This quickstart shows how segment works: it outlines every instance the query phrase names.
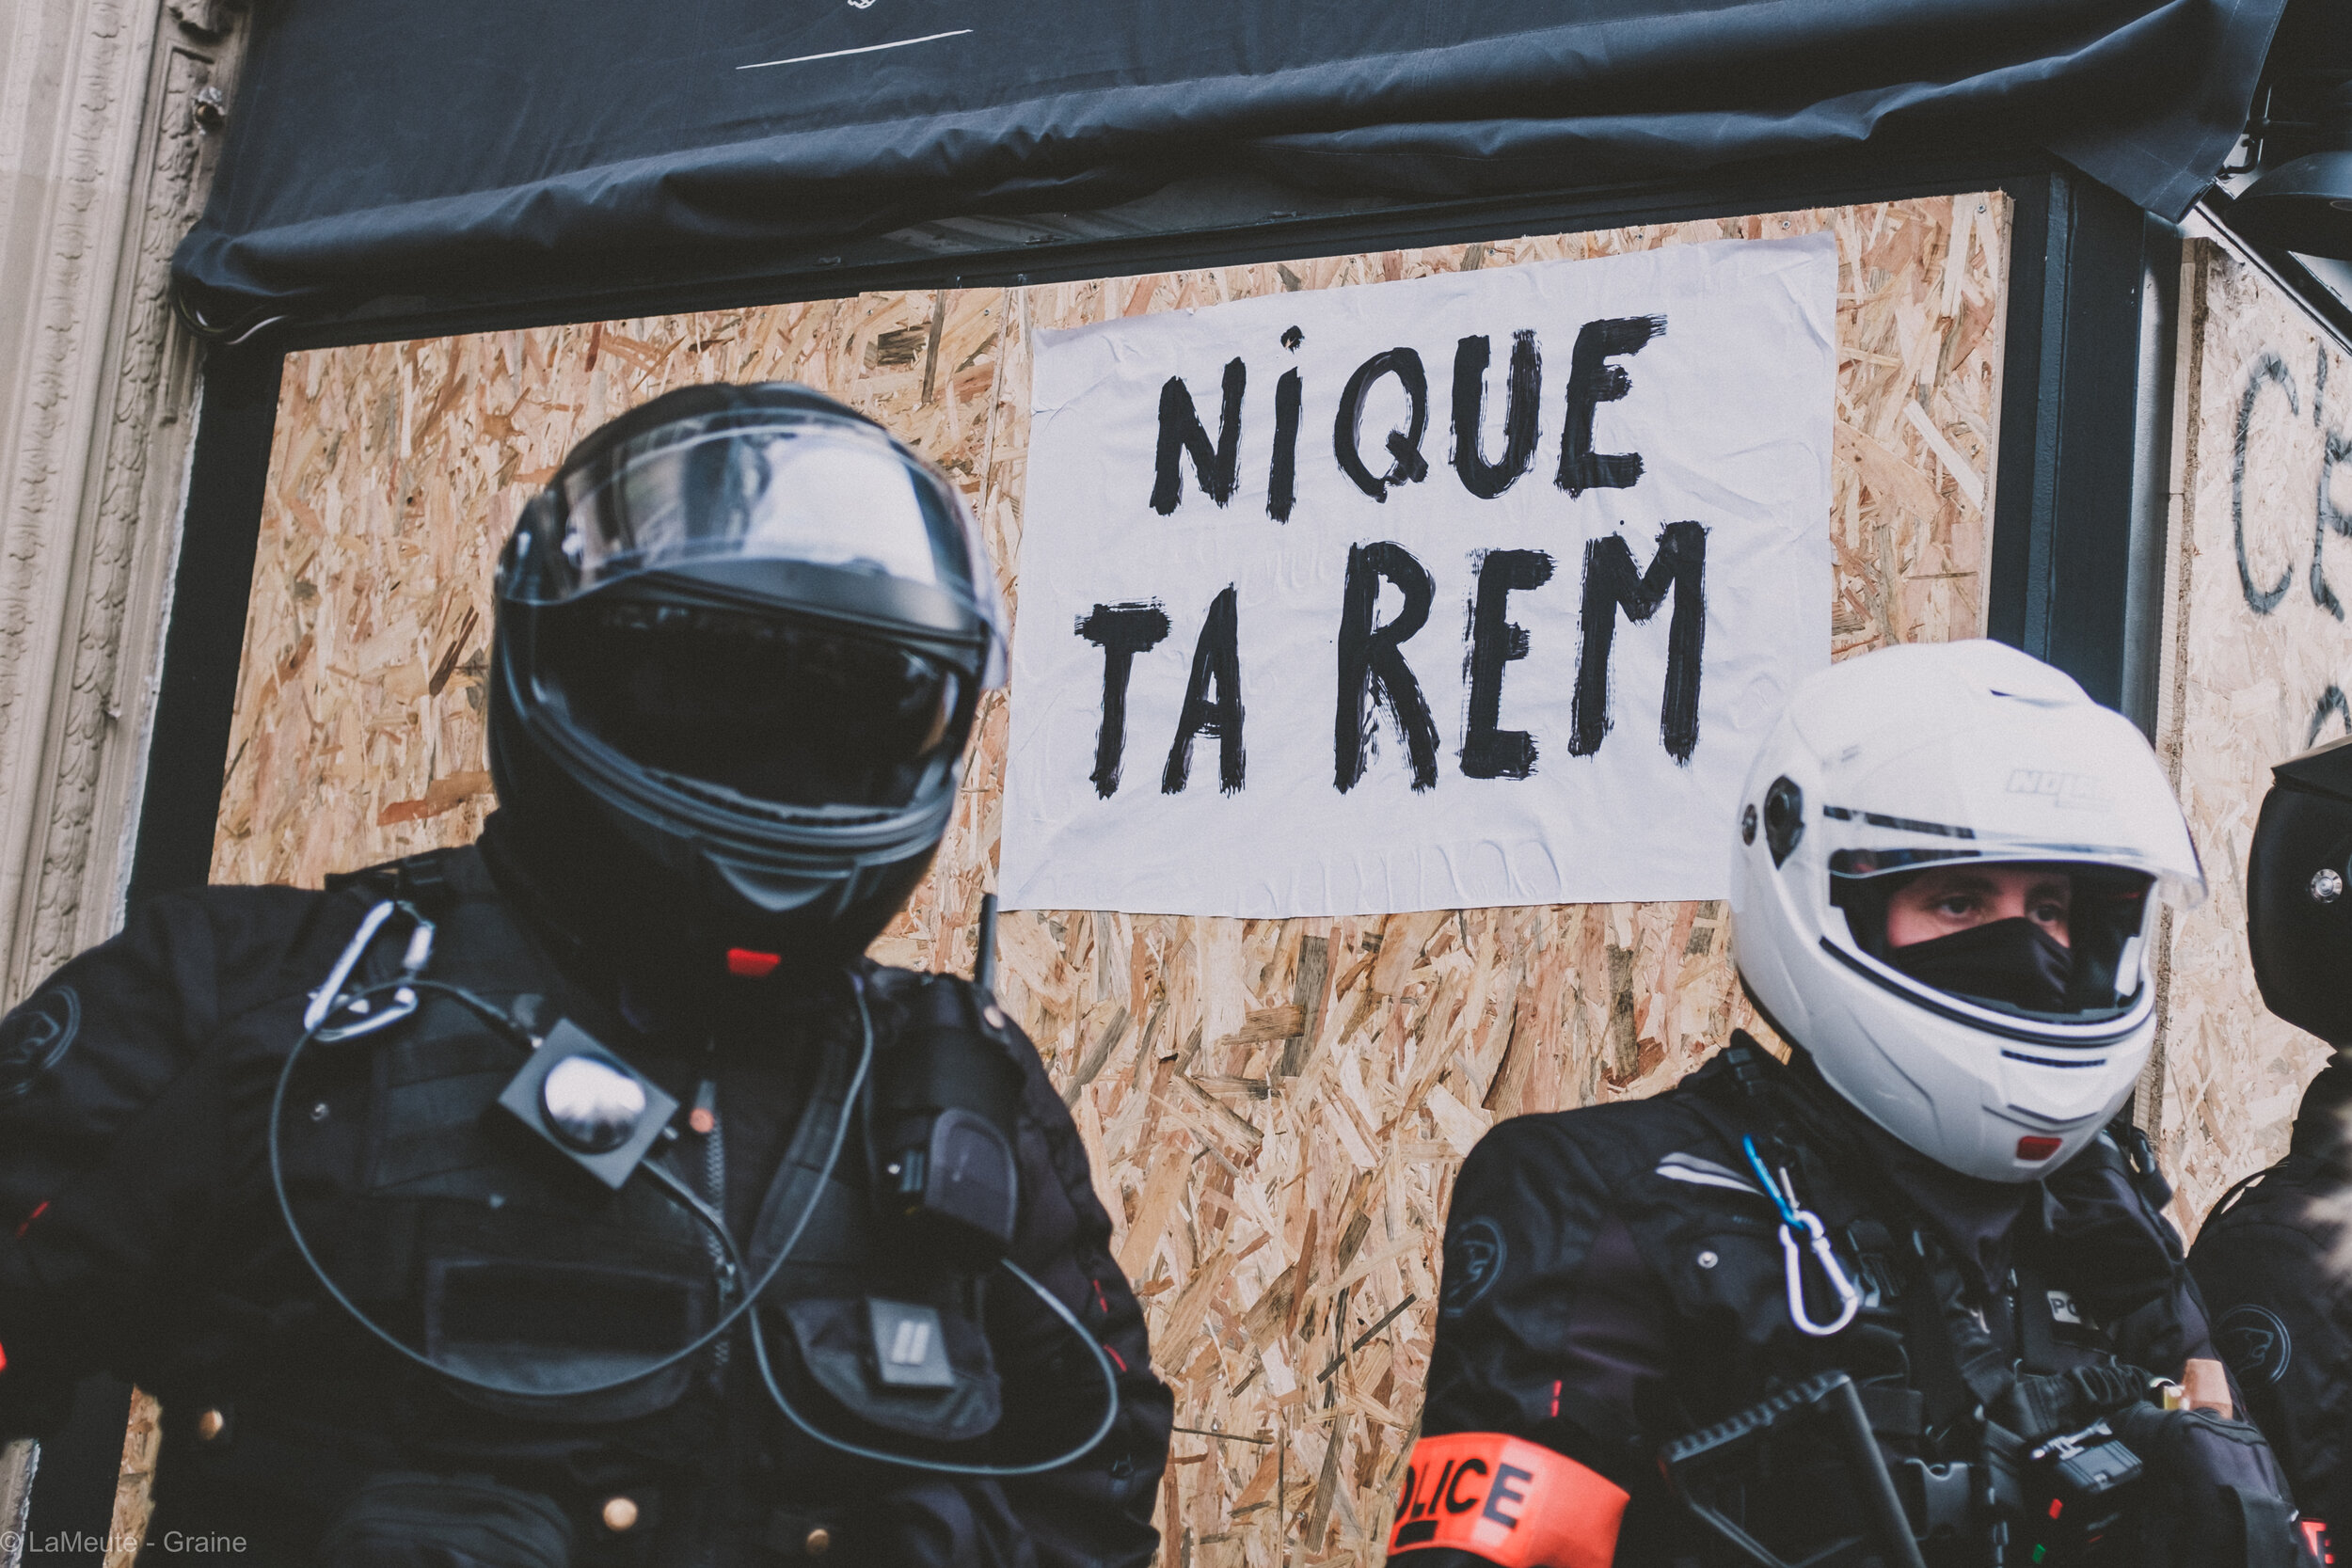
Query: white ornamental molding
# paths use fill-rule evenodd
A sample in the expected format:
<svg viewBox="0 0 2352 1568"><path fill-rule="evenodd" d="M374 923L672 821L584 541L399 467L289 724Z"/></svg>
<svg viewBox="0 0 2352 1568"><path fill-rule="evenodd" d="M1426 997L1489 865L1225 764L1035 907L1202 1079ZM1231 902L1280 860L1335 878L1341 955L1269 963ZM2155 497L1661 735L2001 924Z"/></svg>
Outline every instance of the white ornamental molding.
<svg viewBox="0 0 2352 1568"><path fill-rule="evenodd" d="M167 303L168 256L204 204L244 38L242 14L214 0L14 0L0 8L0 1007L11 1004L55 965L119 925L199 388L195 349ZM0 1448L0 1561L14 1566L39 1449L23 1441Z"/></svg>
<svg viewBox="0 0 2352 1568"><path fill-rule="evenodd" d="M0 270L10 284L0 292L0 1006L13 1002L59 963L120 923L199 387L197 347L167 308L168 256L201 209L217 154L246 24L243 12L215 0L15 0L0 10Z"/></svg>

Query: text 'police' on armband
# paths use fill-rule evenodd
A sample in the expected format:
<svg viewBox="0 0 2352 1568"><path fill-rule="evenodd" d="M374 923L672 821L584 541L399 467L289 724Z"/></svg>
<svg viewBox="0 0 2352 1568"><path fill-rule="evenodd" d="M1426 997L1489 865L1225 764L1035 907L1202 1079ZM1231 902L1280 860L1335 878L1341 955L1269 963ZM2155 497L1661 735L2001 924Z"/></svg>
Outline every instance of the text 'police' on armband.
<svg viewBox="0 0 2352 1568"><path fill-rule="evenodd" d="M1629 1494L1581 1464L1536 1444L1495 1433L1458 1433L1422 1438L1416 1447L1399 1495L1390 1553L1442 1546L1471 1553L1503 1568L1610 1568Z"/></svg>

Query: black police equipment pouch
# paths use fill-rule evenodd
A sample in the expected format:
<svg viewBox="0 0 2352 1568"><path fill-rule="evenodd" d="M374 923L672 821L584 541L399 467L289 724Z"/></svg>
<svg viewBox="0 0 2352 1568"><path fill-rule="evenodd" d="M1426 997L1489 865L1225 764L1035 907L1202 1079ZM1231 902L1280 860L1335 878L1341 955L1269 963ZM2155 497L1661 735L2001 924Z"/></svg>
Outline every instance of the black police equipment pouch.
<svg viewBox="0 0 2352 1568"><path fill-rule="evenodd" d="M1002 1256L1011 1242L1018 1210L1017 1115L1023 1077L1006 1050L990 1037L983 1012L997 1013L977 988L947 975L928 976L904 1001L910 1016L897 1041L877 1063L873 1149L882 1168L872 1187L886 1213L913 1227L919 1240L969 1265L984 1265Z"/></svg>
<svg viewBox="0 0 2352 1568"><path fill-rule="evenodd" d="M2129 1511L2142 1499L2145 1466L2139 1456L2117 1435L2109 1419L2104 1417L2082 1429L2049 1438L2026 1453L2020 1480L2025 1497L2024 1521L2030 1560L2058 1565L2083 1561L2123 1527Z"/></svg>

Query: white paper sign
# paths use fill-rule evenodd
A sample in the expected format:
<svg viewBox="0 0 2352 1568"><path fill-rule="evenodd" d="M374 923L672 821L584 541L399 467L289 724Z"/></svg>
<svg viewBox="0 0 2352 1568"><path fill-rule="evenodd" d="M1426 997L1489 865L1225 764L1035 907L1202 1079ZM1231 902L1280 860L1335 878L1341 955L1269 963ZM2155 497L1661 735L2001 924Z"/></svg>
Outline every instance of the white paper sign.
<svg viewBox="0 0 2352 1568"><path fill-rule="evenodd" d="M1712 898L1726 893L1730 825L1745 768L1794 682L1827 662L1836 253L1826 236L1737 242L1280 295L1039 335L1012 672L1000 886L1007 906L1278 917L1557 902Z"/></svg>

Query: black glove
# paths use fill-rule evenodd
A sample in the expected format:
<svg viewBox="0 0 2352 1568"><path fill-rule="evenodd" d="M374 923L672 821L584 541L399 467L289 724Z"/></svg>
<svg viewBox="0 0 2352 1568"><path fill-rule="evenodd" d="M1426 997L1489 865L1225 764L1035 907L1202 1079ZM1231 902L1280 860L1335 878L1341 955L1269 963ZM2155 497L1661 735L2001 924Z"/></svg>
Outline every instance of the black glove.
<svg viewBox="0 0 2352 1568"><path fill-rule="evenodd" d="M2298 1528L2289 1483L2274 1453L2254 1425L2194 1409L2169 1410L2139 1403L2108 1418L2115 1433L2146 1465L2137 1519L2141 1543L2136 1561L2152 1568L2317 1568L2318 1558Z"/></svg>

